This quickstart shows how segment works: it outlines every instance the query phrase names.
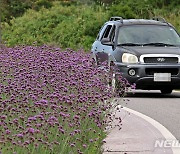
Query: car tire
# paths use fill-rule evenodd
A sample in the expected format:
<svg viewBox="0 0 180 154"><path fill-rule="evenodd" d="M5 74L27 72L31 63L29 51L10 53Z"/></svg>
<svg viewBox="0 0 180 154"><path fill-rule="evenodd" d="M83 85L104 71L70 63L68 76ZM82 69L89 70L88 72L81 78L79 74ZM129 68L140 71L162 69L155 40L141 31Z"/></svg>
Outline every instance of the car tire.
<svg viewBox="0 0 180 154"><path fill-rule="evenodd" d="M172 89L161 89L161 93L164 94L171 94L172 93Z"/></svg>
<svg viewBox="0 0 180 154"><path fill-rule="evenodd" d="M118 81L115 73L113 73L112 75L111 84L112 90L115 94L116 93L119 91L118 85Z"/></svg>
<svg viewBox="0 0 180 154"><path fill-rule="evenodd" d="M121 84L120 81L118 79L118 75L116 73L112 73L110 83L111 89L112 87L112 92L117 95L119 96L123 96L125 93L125 87L122 86L122 82Z"/></svg>

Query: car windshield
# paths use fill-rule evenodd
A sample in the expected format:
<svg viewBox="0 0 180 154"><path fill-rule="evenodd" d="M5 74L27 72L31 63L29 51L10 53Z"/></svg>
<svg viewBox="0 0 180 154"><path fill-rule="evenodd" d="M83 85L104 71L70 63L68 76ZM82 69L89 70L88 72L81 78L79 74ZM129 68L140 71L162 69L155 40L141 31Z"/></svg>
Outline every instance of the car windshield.
<svg viewBox="0 0 180 154"><path fill-rule="evenodd" d="M120 28L118 36L118 45L131 45L129 46L136 45L156 45L160 46L161 45L180 46L180 38L176 31L171 27L167 26L153 25L132 25L130 26L124 26Z"/></svg>

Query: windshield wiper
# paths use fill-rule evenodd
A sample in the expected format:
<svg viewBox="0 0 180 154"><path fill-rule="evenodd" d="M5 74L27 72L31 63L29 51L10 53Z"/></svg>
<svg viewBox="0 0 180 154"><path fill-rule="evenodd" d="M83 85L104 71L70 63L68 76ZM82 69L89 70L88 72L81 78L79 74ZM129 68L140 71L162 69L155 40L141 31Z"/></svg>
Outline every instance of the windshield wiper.
<svg viewBox="0 0 180 154"><path fill-rule="evenodd" d="M118 46L142 46L142 44L129 43L121 43L123 44L118 44Z"/></svg>
<svg viewBox="0 0 180 154"><path fill-rule="evenodd" d="M142 44L142 46L175 46L177 45L163 43L145 43L147 44Z"/></svg>

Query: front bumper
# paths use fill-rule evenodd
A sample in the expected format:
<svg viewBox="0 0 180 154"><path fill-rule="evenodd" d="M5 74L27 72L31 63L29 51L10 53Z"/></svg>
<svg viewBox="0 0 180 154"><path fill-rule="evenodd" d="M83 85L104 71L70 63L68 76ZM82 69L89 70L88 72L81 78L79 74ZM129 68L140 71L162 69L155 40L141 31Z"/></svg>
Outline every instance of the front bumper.
<svg viewBox="0 0 180 154"><path fill-rule="evenodd" d="M180 89L180 64L172 64L174 65L166 64L157 64L159 65L151 64L139 64L127 65L122 63L118 63L116 64L117 68L117 71L122 73L122 76L128 80L130 84L131 84L135 83L137 89L152 90L158 90L167 88L172 89ZM154 79L154 73L171 73L171 81L169 82L155 82ZM131 69L134 69L136 72L137 73L133 76L129 75L128 71Z"/></svg>

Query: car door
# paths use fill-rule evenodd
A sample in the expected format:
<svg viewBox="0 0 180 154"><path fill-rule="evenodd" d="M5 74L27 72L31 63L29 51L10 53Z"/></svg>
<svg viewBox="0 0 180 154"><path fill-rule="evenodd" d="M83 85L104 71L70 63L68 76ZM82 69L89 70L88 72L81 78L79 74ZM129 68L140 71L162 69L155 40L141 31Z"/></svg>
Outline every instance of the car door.
<svg viewBox="0 0 180 154"><path fill-rule="evenodd" d="M112 35L114 27L114 24L110 23L112 24L105 24L102 28L97 38L92 47L92 50L94 54L97 64L102 64L100 63L104 62L108 60L108 55L112 50L112 46L108 45L106 45L102 44L101 40L105 38L112 40L112 36L114 35Z"/></svg>

